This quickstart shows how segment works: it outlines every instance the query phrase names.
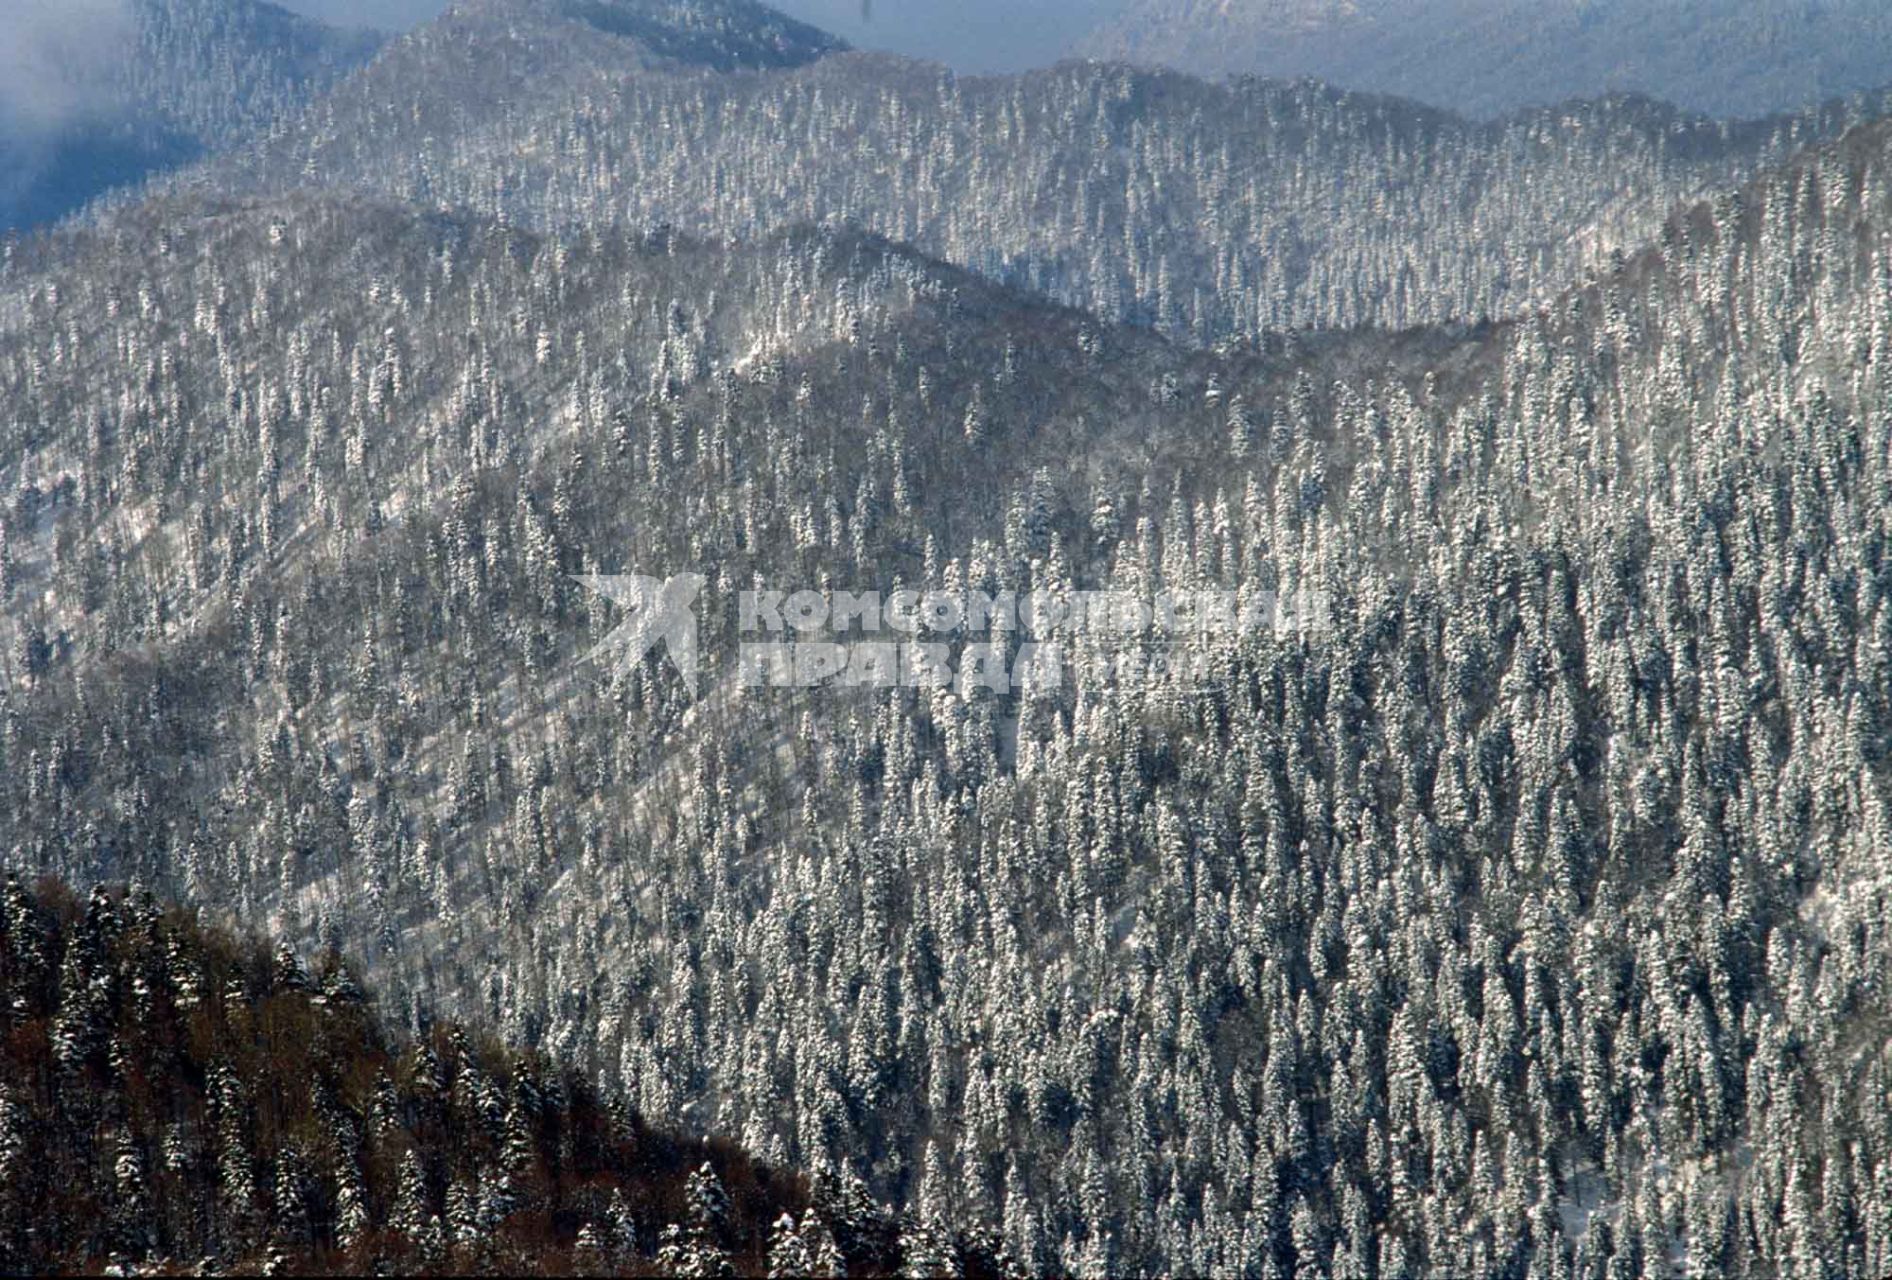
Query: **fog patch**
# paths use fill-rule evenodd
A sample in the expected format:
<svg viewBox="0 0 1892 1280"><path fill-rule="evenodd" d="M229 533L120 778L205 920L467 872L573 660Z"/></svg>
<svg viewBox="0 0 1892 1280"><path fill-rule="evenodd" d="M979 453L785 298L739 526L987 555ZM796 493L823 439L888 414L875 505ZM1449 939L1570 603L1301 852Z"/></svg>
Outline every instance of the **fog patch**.
<svg viewBox="0 0 1892 1280"><path fill-rule="evenodd" d="M137 23L129 0L10 0L0 7L0 118L10 132L45 137L96 118L112 109L113 71L132 55Z"/></svg>
<svg viewBox="0 0 1892 1280"><path fill-rule="evenodd" d="M77 132L114 120L123 113L119 95L120 71L135 52L137 27L131 0L5 0L0 5L0 226L13 222L14 205L39 183L64 142Z"/></svg>

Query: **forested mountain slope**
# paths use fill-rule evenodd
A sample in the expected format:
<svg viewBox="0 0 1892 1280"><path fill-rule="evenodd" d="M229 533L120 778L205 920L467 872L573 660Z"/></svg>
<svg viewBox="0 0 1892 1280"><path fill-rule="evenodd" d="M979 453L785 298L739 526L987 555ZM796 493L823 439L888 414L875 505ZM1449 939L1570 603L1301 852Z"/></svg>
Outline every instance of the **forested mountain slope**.
<svg viewBox="0 0 1892 1280"><path fill-rule="evenodd" d="M1881 1274L1892 1262L1886 979L1892 463L1884 406L1892 345L1887 131L1872 126L1670 223L1647 247L1542 313L1475 331L1285 339L1218 357L1030 299L858 233L795 231L736 246L598 230L561 238L335 200L157 206L16 251L0 286L0 386L14 411L1 444L11 676L0 721L1 843L17 863L83 878L134 871L249 919L362 947L394 999L423 994L587 1067L653 1121L730 1134L771 1162L855 1172L926 1224L993 1222L1026 1267L1268 1274ZM722 609L742 585L1306 589L1329 599L1324 621L1202 642L1212 679L1077 680L1041 700L928 692L733 694L726 633L706 622L708 673L694 701L659 656L628 672L579 660L618 620L567 574L704 572Z"/></svg>
<svg viewBox="0 0 1892 1280"><path fill-rule="evenodd" d="M99 888L82 904L51 880L30 892L12 875L0 887L0 1026L6 1033L0 1093L0 1265L13 1274L127 1273L126 1268L192 1269L191 1274L353 1274L892 1275L917 1243L970 1274L991 1274L997 1259L977 1243L905 1232L854 1183L825 1184L811 1197L803 1179L757 1164L739 1150L658 1131L622 1107L604 1104L580 1072L486 1043L455 1024L430 1022L416 1034L387 1035L344 964L331 951L311 974L287 946L270 953L162 908L142 888L120 896Z"/></svg>
<svg viewBox="0 0 1892 1280"><path fill-rule="evenodd" d="M542 1002L620 1007L606 954L647 933L665 907L615 893L557 959L556 995L497 966L509 926L553 927L541 900L567 891L567 860L550 845L517 863L499 832L561 829L685 781L659 772L688 707L659 669L618 674L576 661L612 620L563 576L608 555L611 567L717 561L724 596L751 572L815 571L839 536L855 548L856 571L925 573L936 535L995 527L1018 497L1004 481L1035 457L1069 459L1120 402L1139 396L1159 341L1125 333L1106 350L1099 325L860 237L805 233L727 252L666 237L562 244L486 226L321 201L278 208L153 207L19 252L8 278L8 393L26 426L7 440L6 586L16 655L10 760L33 761L6 824L28 866L65 864L63 832L93 832L100 865L139 869L235 916L367 947L397 991L422 989L595 1063ZM617 874L662 875L615 838L592 853ZM583 776L587 800L563 815L549 785ZM53 369L25 349L55 329L67 332ZM719 1129L724 1118L677 1095L671 1112ZM828 491L851 494L853 533L838 533ZM551 809L515 808L514 784L529 784ZM954 430L938 435L918 424L950 403ZM939 1200L918 1204L929 1232L948 1220ZM833 1146L815 1153L824 1169L855 1167ZM1125 448L1153 417L1125 422ZM78 812L110 794L111 816ZM1004 370L1004 388L972 385Z"/></svg>
<svg viewBox="0 0 1892 1280"><path fill-rule="evenodd" d="M1892 44L1892 16L1875 0L1838 0L1814 5L1787 0L1339 0L1133 0L1078 47L1087 55L1174 67L1202 75L1227 73L1318 77L1353 89L1396 94L1482 116L1613 92L1652 92L1691 109L1727 117L1760 116L1884 86Z"/></svg>
<svg viewBox="0 0 1892 1280"><path fill-rule="evenodd" d="M261 0L134 0L139 49L116 73L138 112L154 112L213 151L279 121L374 55L380 40L373 32L337 30Z"/></svg>
<svg viewBox="0 0 1892 1280"><path fill-rule="evenodd" d="M506 118L536 114L543 104L596 93L654 70L680 72L794 67L845 48L839 41L747 0L462 0L436 21L393 41L374 63L323 101L289 135L271 142L270 151L296 144L302 153L290 183L334 187L354 184L357 175L332 166L329 149L364 147L395 163L420 159L423 139L485 132ZM225 177L211 178L213 189L223 190Z"/></svg>
<svg viewBox="0 0 1892 1280"><path fill-rule="evenodd" d="M68 16L57 6L41 6L8 25L9 36L24 43L0 56L0 68L13 83L0 90L0 230L50 221L111 190L262 134L372 55L378 39L369 33L336 31L260 0L131 0L75 6Z"/></svg>
<svg viewBox="0 0 1892 1280"><path fill-rule="evenodd" d="M312 185L476 211L544 230L665 223L709 235L763 235L803 221L854 224L993 277L1049 293L1064 302L1205 344L1281 328L1468 322L1515 313L1564 289L1653 234L1677 203L1738 184L1762 166L1879 111L1876 101L1743 125L1718 124L1635 98L1588 102L1479 125L1407 102L1262 81L1216 86L1179 76L1074 64L1012 78L956 78L938 67L873 54L830 57L785 70L721 73L699 66L652 70L636 42L615 42L567 19L527 21L550 0L511 0L506 24L454 14L390 47L371 70L326 99L293 130L196 178L207 189L279 194Z"/></svg>

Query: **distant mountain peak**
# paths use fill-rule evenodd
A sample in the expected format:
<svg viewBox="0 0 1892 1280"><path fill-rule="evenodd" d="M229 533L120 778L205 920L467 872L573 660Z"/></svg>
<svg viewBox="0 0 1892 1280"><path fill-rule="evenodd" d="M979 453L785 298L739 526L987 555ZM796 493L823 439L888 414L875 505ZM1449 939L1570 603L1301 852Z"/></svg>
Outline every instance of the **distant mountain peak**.
<svg viewBox="0 0 1892 1280"><path fill-rule="evenodd" d="M849 47L841 39L752 0L472 0L455 9L461 16L491 15L580 26L611 37L633 41L660 61L707 67L714 70L772 69L800 66Z"/></svg>

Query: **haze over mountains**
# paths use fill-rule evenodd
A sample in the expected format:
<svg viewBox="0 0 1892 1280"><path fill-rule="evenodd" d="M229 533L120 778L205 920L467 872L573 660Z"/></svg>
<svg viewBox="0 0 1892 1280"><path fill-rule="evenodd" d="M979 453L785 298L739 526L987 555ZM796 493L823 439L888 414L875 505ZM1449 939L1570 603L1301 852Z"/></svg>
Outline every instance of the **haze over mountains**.
<svg viewBox="0 0 1892 1280"><path fill-rule="evenodd" d="M987 80L866 53L742 0L481 0L405 37L265 133L89 220L7 243L0 279L0 859L20 874L144 883L305 952L352 956L399 1028L459 1016L567 1067L647 1129L723 1136L759 1162L849 1188L830 1232L871 1223L870 1271L1362 1277L1865 1276L1892 1271L1892 417L1892 128L1880 97L1738 127L1621 97L1478 124L1400 99L1086 65ZM1052 619L1037 636L1073 657L1053 687L756 688L742 678L738 598L745 588L878 591L915 586L952 596L1202 591L1311 604L1268 625L1110 638ZM364 1149L384 1260L439 1256L461 1171L502 1167L478 1119L433 1127L424 1081L463 1070L445 1055L347 1110L393 1118ZM240 1129L166 1188L170 1233L113 1246L167 1261L252 1178L251 1246L282 1236L314 1268L327 1237L276 1225L279 1147ZM701 674L592 656L625 617L579 578L700 573ZM674 1197L618 1230L597 1186L547 1218L501 1195L484 1229L577 1252L587 1226L622 1270L680 1271ZM97 1024L138 998L135 965L98 984L79 965L0 1010L10 1046ZM149 1164L156 1128L109 1110L39 1132L76 1169L129 1141ZM109 1100L128 1071L97 1038L77 1057ZM323 1140L317 1204L338 1200L348 1167ZM0 1271L24 1258L0 1195ZM236 1013L274 990L252 962Z"/></svg>
<svg viewBox="0 0 1892 1280"><path fill-rule="evenodd" d="M865 47L944 63L963 73L1018 72L1074 55L1135 60L1213 78L1229 73L1322 78L1355 90L1398 95L1484 117L1527 106L1619 92L1642 93L1716 115L1746 117L1795 110L1856 91L1883 88L1888 36L1882 7L1858 0L1811 4L1795 0L1547 0L1240 0L1040 0L1024 5L996 0L961 0L949 5L917 0L784 0L781 9ZM298 0L290 6L323 19L404 29L445 9L445 0L390 5L354 0Z"/></svg>
<svg viewBox="0 0 1892 1280"><path fill-rule="evenodd" d="M1626 91L1652 94L1686 108L1725 117L1748 117L1789 110L1884 86L1892 52L1892 11L1872 0L1491 0L1132 0L1123 11L1076 45L1085 55L1176 67L1206 76L1227 73L1283 77L1312 76L1349 88L1403 96L1485 118L1527 106Z"/></svg>
<svg viewBox="0 0 1892 1280"><path fill-rule="evenodd" d="M1123 0L1041 0L1025 5L1002 0L961 0L949 5L910 0L784 0L781 9L842 36L858 47L940 62L964 74L1012 73L1049 66L1070 55L1075 42L1123 8Z"/></svg>

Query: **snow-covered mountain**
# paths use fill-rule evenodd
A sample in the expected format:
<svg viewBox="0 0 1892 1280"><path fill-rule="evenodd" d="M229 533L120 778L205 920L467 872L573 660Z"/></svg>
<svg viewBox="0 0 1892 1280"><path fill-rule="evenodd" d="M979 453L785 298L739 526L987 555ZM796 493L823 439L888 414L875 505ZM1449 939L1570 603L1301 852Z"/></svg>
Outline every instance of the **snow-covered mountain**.
<svg viewBox="0 0 1892 1280"><path fill-rule="evenodd" d="M1829 109L1732 127L1637 96L1579 102L1481 124L1413 102L1301 83L1212 84L1188 76L1073 64L1010 77L958 77L937 65L877 54L850 54L780 18L769 18L746 43L729 35L749 9L616 1L616 8L535 0L481 0L391 44L374 63L265 141L190 175L203 190L279 195L312 185L488 214L547 231L666 223L706 236L757 236L802 222L858 225L975 271L1205 345L1291 327L1422 324L1505 316L1555 295L1656 231L1674 204L1731 184L1852 122L1847 112Z"/></svg>
<svg viewBox="0 0 1892 1280"><path fill-rule="evenodd" d="M345 953L407 1034L457 1016L544 1056L657 1129L712 1135L839 1190L768 1249L777 1274L837 1273L797 1249L832 1236L850 1274L1594 1279L1670 1272L1746 1279L1892 1275L1892 136L1883 98L1736 126L1635 96L1529 109L1483 125L1400 97L1086 64L997 79L859 53L735 0L469 0L212 164L0 251L0 869L77 884L132 880L310 954ZM451 1270L492 1240L554 1240L539 1265L698 1275L765 1266L755 1227L723 1240L700 1182L617 1214L548 1084L489 1094L452 1044L339 1072L328 1104L241 1061L255 1024L313 1052L334 1042L295 966L224 965L217 983L174 982L169 947L113 951L109 893L53 966L41 909L0 889L0 1273L122 1242L124 1268L179 1269L139 1223L238 1267L292 1240L291 1272L331 1260L307 1217L361 1198L361 1269ZM775 591L861 622L743 627L742 593ZM616 576L702 583L688 618L591 588ZM815 658L782 688L742 646L793 632ZM1011 685L1025 642L1052 646L1057 679ZM1298 30L1366 30L1380 17L1297 9ZM625 655L626 620L690 637ZM892 601L916 589L948 620L927 626ZM177 1020L162 1001L187 987L212 1006Z"/></svg>

